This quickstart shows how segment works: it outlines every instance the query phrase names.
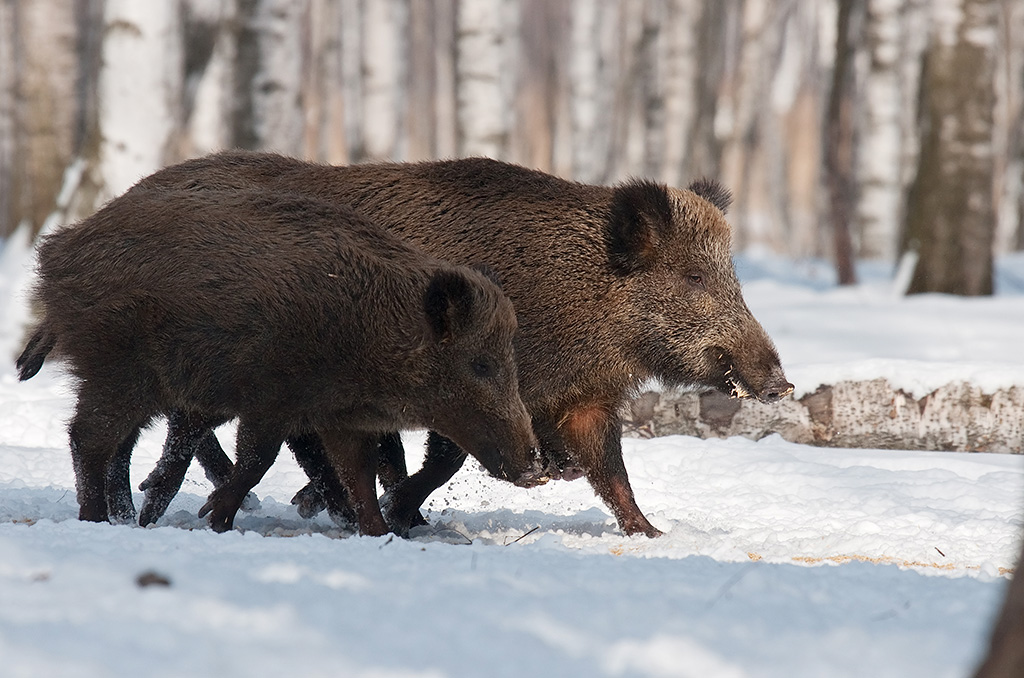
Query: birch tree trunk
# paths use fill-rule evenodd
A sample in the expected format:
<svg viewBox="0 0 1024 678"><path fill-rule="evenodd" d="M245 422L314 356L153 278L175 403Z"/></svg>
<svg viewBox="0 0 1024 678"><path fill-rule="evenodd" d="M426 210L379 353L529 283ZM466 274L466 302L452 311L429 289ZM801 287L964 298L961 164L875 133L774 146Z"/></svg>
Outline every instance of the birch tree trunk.
<svg viewBox="0 0 1024 678"><path fill-rule="evenodd" d="M505 37L502 24L502 2L498 0L463 0L456 7L457 45L456 73L457 85L457 113L459 154L463 156L477 155L498 158L505 157L509 131L506 116L507 107L502 88L502 53Z"/></svg>
<svg viewBox="0 0 1024 678"><path fill-rule="evenodd" d="M687 162L690 155L689 136L695 120L695 98L697 73L702 64L697 57L697 38L696 33L700 11L699 3L689 0L670 0L667 5L666 28L659 43L659 61L663 64L662 77L664 96L663 140L664 146L661 168L654 174L671 186L686 185L688 177Z"/></svg>
<svg viewBox="0 0 1024 678"><path fill-rule="evenodd" d="M996 16L994 0L945 0L935 5L931 41L926 53L922 77L921 123L922 143L917 175L909 194L906 247L920 254L908 292L940 292L965 295L992 294L994 220L992 154L994 87L993 78L996 31Z"/></svg>
<svg viewBox="0 0 1024 678"><path fill-rule="evenodd" d="M235 79L235 108L233 143L242 148L271 150L294 155L302 154L304 137L301 92L303 69L302 29L305 22L305 5L287 0L239 0Z"/></svg>
<svg viewBox="0 0 1024 678"><path fill-rule="evenodd" d="M79 11L75 4L51 0L35 2L6 2L0 5L0 100L0 238L9 234L24 220L35 232L42 225L60 188L62 174L82 141L83 129L82 104L77 86L80 60Z"/></svg>
<svg viewBox="0 0 1024 678"><path fill-rule="evenodd" d="M181 126L181 106L184 67L181 33L181 8L178 2L139 3L128 0L108 0L105 4L102 62L99 78L99 153L93 176L99 191L97 205L124 192L140 178L177 159L173 153Z"/></svg>
<svg viewBox="0 0 1024 678"><path fill-rule="evenodd" d="M362 49L364 148L367 157L377 159L398 159L403 157L404 143L401 126L405 83L405 36L408 19L405 4L399 0L371 0L363 5L363 34Z"/></svg>
<svg viewBox="0 0 1024 678"><path fill-rule="evenodd" d="M900 44L904 37L901 22L902 0L869 0L866 5L865 29L869 67L864 80L857 174L860 193L856 214L859 228L859 256L894 261L903 206L902 159L903 132L900 119L901 103Z"/></svg>
<svg viewBox="0 0 1024 678"><path fill-rule="evenodd" d="M614 89L608 85L616 81L617 75L613 69L614 61L609 57L614 41L614 5L606 0L574 0L572 13L570 71L572 176L581 182L604 183L609 180L611 147L609 134L614 97Z"/></svg>
<svg viewBox="0 0 1024 678"><path fill-rule="evenodd" d="M838 281L840 285L853 285L856 281L850 232L850 219L854 203L853 186L853 116L851 95L853 70L853 49L851 37L851 26L854 10L854 0L839 0L835 53L831 89L827 112L825 161L834 251Z"/></svg>

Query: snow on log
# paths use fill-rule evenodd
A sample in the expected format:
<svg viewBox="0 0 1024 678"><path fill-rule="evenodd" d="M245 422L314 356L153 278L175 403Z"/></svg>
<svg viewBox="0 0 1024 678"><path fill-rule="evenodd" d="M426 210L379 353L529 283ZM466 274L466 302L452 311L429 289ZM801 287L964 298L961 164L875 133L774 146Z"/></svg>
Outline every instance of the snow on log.
<svg viewBox="0 0 1024 678"><path fill-rule="evenodd" d="M868 381L847 381L823 386L799 398L769 404L731 399L717 392L649 391L634 399L623 412L624 434L635 438L679 434L708 438L738 436L756 439L775 433L792 442L830 447L1022 453L1024 446L1024 387L1010 387L987 393L977 386L962 382L947 384L918 399L881 378Z"/></svg>

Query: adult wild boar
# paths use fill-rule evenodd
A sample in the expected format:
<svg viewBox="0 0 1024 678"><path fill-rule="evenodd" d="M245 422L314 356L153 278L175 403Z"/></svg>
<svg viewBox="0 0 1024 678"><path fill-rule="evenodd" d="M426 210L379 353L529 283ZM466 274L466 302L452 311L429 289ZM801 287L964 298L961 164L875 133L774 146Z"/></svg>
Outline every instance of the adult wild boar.
<svg viewBox="0 0 1024 678"><path fill-rule="evenodd" d="M745 305L730 257L730 229L724 215L731 198L715 181L697 181L684 190L635 179L614 187L583 185L508 163L481 158L416 163L379 163L336 167L312 164L272 154L231 151L192 160L159 171L139 183L137 188L170 187L198 190L253 189L293 191L352 206L401 237L436 256L455 262L482 262L496 271L518 315L517 356L521 391L543 451L570 475L580 468L626 534L660 535L636 505L622 458L619 408L644 380L656 378L668 383L712 386L738 397L753 397L769 403L792 392L772 342ZM417 510L430 491L447 481L464 460L464 452L438 435L431 434L423 469L392 489L388 521L401 530L418 517Z"/></svg>
<svg viewBox="0 0 1024 678"><path fill-rule="evenodd" d="M110 464L117 457L126 461L142 427L159 415L176 412L179 444L189 445L226 420L238 417L237 459L228 482L215 490L200 515L210 512L213 529L227 531L244 496L264 476L284 439L316 435L350 495L362 534L386 533L375 490L377 437L383 432L421 426L442 432L474 454L495 476L527 486L543 480L529 417L519 395L513 349L516 320L513 307L498 286L478 271L437 261L343 205L268 191L214 191L136 190L109 203L95 215L45 238L38 249L40 277L33 294L43 310L41 323L18 361L21 380L34 376L50 352L66 361L77 380L77 404L69 429L82 520L102 521L124 509L118 488L127 486L127 465Z"/></svg>

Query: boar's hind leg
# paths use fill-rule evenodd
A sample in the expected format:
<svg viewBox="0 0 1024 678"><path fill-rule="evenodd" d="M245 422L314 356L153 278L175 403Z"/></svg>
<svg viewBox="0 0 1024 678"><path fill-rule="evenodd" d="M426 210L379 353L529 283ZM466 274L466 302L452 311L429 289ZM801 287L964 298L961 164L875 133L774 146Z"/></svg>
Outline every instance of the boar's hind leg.
<svg viewBox="0 0 1024 678"><path fill-rule="evenodd" d="M300 516L310 519L326 507L333 521L340 526L347 527L355 524L355 515L345 489L341 484L331 463L327 458L321 442L316 435L289 438L288 443L300 465L311 480L292 497L291 504L296 505ZM403 444L399 432L382 433L379 439L378 478L386 492L408 477ZM417 514L418 521L413 524L426 524Z"/></svg>
<svg viewBox="0 0 1024 678"><path fill-rule="evenodd" d="M387 533L389 529L382 516L376 492L376 475L378 451L378 434L358 434L351 431L331 431L321 431L321 436L327 455L336 471L338 477L347 490L356 514L360 534L368 536L379 536Z"/></svg>
<svg viewBox="0 0 1024 678"><path fill-rule="evenodd" d="M292 504L297 506L299 514L306 519L311 518L326 507L333 522L342 527L349 528L357 524L357 516L349 500L348 494L333 466L327 457L320 439L315 433L288 437L287 443L296 459L311 481L293 497Z"/></svg>
<svg viewBox="0 0 1024 678"><path fill-rule="evenodd" d="M226 483L230 476L233 465L221 448L212 429L222 423L222 419L211 419L189 412L175 411L168 418L168 432L161 457L154 469L138 488L146 493L138 516L140 525L145 526L154 523L163 515L174 496L178 493L192 459L197 456L201 461L218 455L223 458L223 463L216 461L203 464L208 479L217 487Z"/></svg>
<svg viewBox="0 0 1024 678"><path fill-rule="evenodd" d="M576 410L564 418L559 428L576 461L583 469L587 479L595 491L613 512L620 528L626 535L643 534L649 537L656 537L663 534L649 522L636 504L623 461L621 442L621 422L616 415L610 414L615 408L591 406Z"/></svg>
<svg viewBox="0 0 1024 678"><path fill-rule="evenodd" d="M79 520L101 522L113 518L115 522L134 517L128 474L128 463L140 430L148 421L149 417L131 409L131 405L122 402L114 403L103 396L82 390L79 395L76 411L69 427L71 454L76 477L77 495L80 508Z"/></svg>
<svg viewBox="0 0 1024 678"><path fill-rule="evenodd" d="M210 514L210 525L215 532L225 532L232 529L234 518L249 491L261 480L276 458L281 445L286 437L281 428L268 419L254 418L253 420L243 419L239 421L236 443L236 459L230 479L211 493L206 504L199 511L200 518Z"/></svg>
<svg viewBox="0 0 1024 678"><path fill-rule="evenodd" d="M467 454L452 441L432 431L428 434L426 455L421 469L387 491L384 501L387 522L396 533L406 535L412 526L426 524L418 510L432 492L450 480L466 460Z"/></svg>

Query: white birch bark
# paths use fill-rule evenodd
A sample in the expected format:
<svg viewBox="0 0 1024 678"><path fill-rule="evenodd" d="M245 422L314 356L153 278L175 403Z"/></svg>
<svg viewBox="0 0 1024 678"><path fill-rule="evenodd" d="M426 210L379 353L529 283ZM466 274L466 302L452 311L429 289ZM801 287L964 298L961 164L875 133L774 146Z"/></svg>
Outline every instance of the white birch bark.
<svg viewBox="0 0 1024 678"><path fill-rule="evenodd" d="M405 35L408 19L405 5L397 0L370 0L363 5L363 39L362 48L364 148L367 157L377 159L401 159L404 151L401 124L404 94L406 47Z"/></svg>
<svg viewBox="0 0 1024 678"><path fill-rule="evenodd" d="M336 164L346 163L349 157L345 137L345 102L341 85L343 78L343 55L341 39L342 24L345 19L340 4L331 0L311 0L306 29L308 35L302 86L303 113L305 121L304 128L303 154L306 158Z"/></svg>
<svg viewBox="0 0 1024 678"><path fill-rule="evenodd" d="M662 165L659 174L661 179L673 187L685 184L685 168L689 155L688 138L695 116L694 106L698 65L695 29L698 25L700 5L692 0L670 0L667 6L666 29L661 35L659 61L663 64L664 120Z"/></svg>
<svg viewBox="0 0 1024 678"><path fill-rule="evenodd" d="M183 73L180 10L178 2L140 3L129 0L106 0L104 19L105 26L99 82L99 116L100 139L99 158L94 177L100 192L97 205L123 192L139 179L164 165L168 160L168 150L173 147L180 124L179 116Z"/></svg>
<svg viewBox="0 0 1024 678"><path fill-rule="evenodd" d="M995 131L993 146L997 151L995 173L997 184L995 189L997 217L995 244L996 252L1002 254L1016 249L1021 230L1022 180L1024 176L1024 4L1010 0L1003 0L1000 15L999 49L997 49Z"/></svg>
<svg viewBox="0 0 1024 678"><path fill-rule="evenodd" d="M457 115L459 134L459 154L463 156L485 156L502 159L506 149L508 134L506 112L510 108L503 98L502 75L502 52L506 36L502 30L502 0L472 0L459 3L456 10L457 42Z"/></svg>
<svg viewBox="0 0 1024 678"><path fill-rule="evenodd" d="M611 136L611 115L613 106L615 74L612 68L613 62L608 57L611 43L614 39L614 5L604 0L575 0L572 7L571 28L570 76L572 136L572 174L575 179L589 183L603 183L608 180Z"/></svg>
<svg viewBox="0 0 1024 678"><path fill-rule="evenodd" d="M860 192L856 218L860 235L859 256L894 261L898 234L903 206L903 128L901 122L902 105L901 46L904 38L901 13L904 3L900 0L868 0L866 16L867 47L869 63L863 88L860 140L856 171Z"/></svg>
<svg viewBox="0 0 1024 678"><path fill-rule="evenodd" d="M208 62L202 72L196 75L198 81L190 85L194 88L191 111L186 122L186 136L181 147L182 156L187 157L203 155L232 146L230 119L231 115L234 72L233 68L236 58L235 34L227 27L237 19L236 3L232 1L214 4L199 0L187 0L188 9L213 26L216 33L213 49Z"/></svg>
<svg viewBox="0 0 1024 678"><path fill-rule="evenodd" d="M257 7L256 26L258 38L259 68L251 83L253 112L256 133L262 148L293 155L302 154L304 124L301 100L301 87L303 71L303 32L306 10L305 4L288 0L262 0Z"/></svg>

